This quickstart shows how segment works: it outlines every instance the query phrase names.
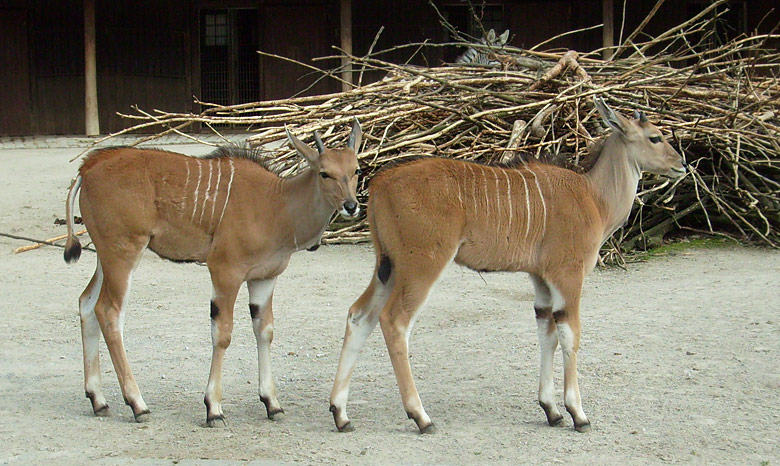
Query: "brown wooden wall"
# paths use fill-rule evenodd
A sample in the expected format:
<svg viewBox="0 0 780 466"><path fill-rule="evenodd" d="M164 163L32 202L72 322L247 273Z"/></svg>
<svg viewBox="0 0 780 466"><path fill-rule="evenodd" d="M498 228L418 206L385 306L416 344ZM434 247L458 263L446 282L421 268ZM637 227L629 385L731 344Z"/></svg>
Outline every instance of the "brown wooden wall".
<svg viewBox="0 0 780 466"><path fill-rule="evenodd" d="M335 68L339 60L312 62L313 58L338 53L331 47L339 44L339 0L136 0L129 2L96 0L98 96L101 133L113 132L133 124L115 113L133 113L133 106L177 112L197 111L191 96L203 97L200 14L206 9L252 9L252 26L252 36L258 49L324 68ZM83 0L3 0L0 13L0 135L37 134L84 134L84 63ZM380 26L385 28L374 50L386 50L393 46L428 40L441 43L451 41L428 0L353 0L353 52L358 55L366 54ZM559 33L601 24L601 0L491 0L484 4L501 11L500 19L492 18L496 28L509 28L514 46L529 47ZM242 58L258 83L252 92L232 95L233 103L250 98L265 100L287 98L308 88L315 78L305 67L269 57L255 55L244 46ZM724 40L744 31L769 32L780 20L777 0L733 0L720 34ZM707 0L667 1L644 30L654 36L705 8ZM600 28L553 41L543 48L571 48L582 52L599 48L603 42ZM456 47L429 48L413 55L412 64L436 66L453 61L461 50ZM657 0L633 0L627 3L623 38L632 32ZM456 0L435 0L441 11L463 22L463 2ZM325 79L305 92L310 95L339 91L338 81ZM414 51L409 48L382 55L383 59L398 63L408 62ZM614 0L615 40L618 44L623 15L623 2ZM381 78L384 73L365 73L363 84ZM766 45L780 47L779 40Z"/></svg>

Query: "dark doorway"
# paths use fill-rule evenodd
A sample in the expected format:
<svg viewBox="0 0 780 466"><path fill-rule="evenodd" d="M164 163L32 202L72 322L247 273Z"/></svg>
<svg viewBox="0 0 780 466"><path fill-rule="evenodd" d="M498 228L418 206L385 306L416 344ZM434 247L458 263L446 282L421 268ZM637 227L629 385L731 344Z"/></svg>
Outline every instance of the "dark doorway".
<svg viewBox="0 0 780 466"><path fill-rule="evenodd" d="M200 11L201 99L205 102L226 105L260 101L260 91L259 72L260 62L258 54L258 9L215 9Z"/></svg>
<svg viewBox="0 0 780 466"><path fill-rule="evenodd" d="M26 10L0 9L0 75L0 131L0 135L22 135L31 133L32 113L30 79L30 68L27 14Z"/></svg>

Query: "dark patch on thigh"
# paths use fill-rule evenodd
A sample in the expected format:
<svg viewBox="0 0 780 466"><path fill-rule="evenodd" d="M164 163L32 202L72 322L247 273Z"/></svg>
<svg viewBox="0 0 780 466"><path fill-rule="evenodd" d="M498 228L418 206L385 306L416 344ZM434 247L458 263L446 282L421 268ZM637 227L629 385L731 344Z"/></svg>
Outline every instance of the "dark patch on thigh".
<svg viewBox="0 0 780 466"><path fill-rule="evenodd" d="M260 310L259 305L250 303L249 305L250 315L253 320L257 318Z"/></svg>
<svg viewBox="0 0 780 466"><path fill-rule="evenodd" d="M218 315L220 311L218 307L214 301L210 301L210 315L211 319L215 319Z"/></svg>
<svg viewBox="0 0 780 466"><path fill-rule="evenodd" d="M386 255L382 255L380 260L380 264L378 270L377 275L382 284L386 284L391 274L392 268L392 264L390 258Z"/></svg>

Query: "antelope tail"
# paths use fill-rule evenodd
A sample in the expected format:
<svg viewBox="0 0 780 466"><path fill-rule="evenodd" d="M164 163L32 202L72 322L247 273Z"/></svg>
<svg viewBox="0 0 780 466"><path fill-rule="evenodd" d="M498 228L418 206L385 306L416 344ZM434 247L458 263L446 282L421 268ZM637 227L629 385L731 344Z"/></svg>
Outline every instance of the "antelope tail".
<svg viewBox="0 0 780 466"><path fill-rule="evenodd" d="M80 189L82 181L81 175L78 175L73 181L69 190L68 197L66 203L66 212L67 238L64 253L64 259L66 263L71 263L79 260L81 253L81 245L78 239L74 234L73 229L73 210L77 193Z"/></svg>

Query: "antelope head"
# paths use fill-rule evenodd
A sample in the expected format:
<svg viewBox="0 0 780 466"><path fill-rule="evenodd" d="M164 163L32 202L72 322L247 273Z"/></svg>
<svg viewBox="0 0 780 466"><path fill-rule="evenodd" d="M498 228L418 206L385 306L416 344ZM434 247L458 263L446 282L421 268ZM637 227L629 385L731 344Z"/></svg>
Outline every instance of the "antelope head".
<svg viewBox="0 0 780 466"><path fill-rule="evenodd" d="M622 143L625 147L630 162L635 164L642 171L674 178L684 175L687 171L682 157L666 140L659 129L649 121L643 112L634 112L633 119L629 119L615 112L600 98L594 98L594 102L603 122L617 132Z"/></svg>
<svg viewBox="0 0 780 466"><path fill-rule="evenodd" d="M356 154L359 149L362 138L362 130L356 117L346 148L325 148L317 132L313 132L316 150L298 139L287 130L287 136L291 144L301 156L305 158L311 168L317 175L317 182L321 193L327 204L337 211L345 218L356 218L360 211L356 195L358 177L361 172L359 168Z"/></svg>

